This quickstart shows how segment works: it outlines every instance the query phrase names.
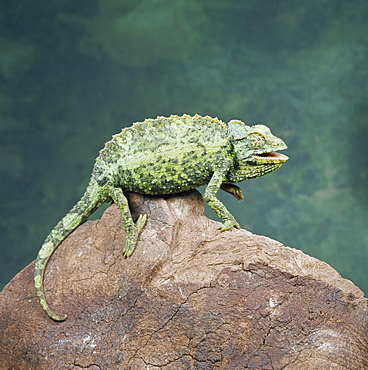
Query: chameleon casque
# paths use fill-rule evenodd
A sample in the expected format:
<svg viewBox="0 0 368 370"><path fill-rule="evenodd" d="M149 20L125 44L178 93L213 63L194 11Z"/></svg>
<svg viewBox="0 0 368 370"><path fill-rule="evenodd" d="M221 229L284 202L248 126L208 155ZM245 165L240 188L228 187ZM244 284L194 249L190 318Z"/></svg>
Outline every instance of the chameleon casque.
<svg viewBox="0 0 368 370"><path fill-rule="evenodd" d="M210 207L223 221L221 232L233 227L240 228L236 219L216 197L216 193L220 188L239 199L243 199L243 195L239 187L232 184L245 180L262 176L277 169L288 160L287 156L275 152L288 148L283 141L273 135L268 127L260 124L249 126L236 119L226 123L216 118L184 115L180 116L173 115L167 118L159 117L134 124L115 135L105 145L97 157L89 184L83 196L64 218L54 228L47 237L37 256L34 272L34 284L40 304L48 316L55 321L64 321L68 316L57 316L51 311L44 296L43 277L47 263L53 252L65 238L103 204L110 201L115 202L121 213L122 227L127 232L123 253L127 257L133 253L139 234L146 222L146 215L140 215L137 220L133 221L124 192L131 191L143 194L162 195L182 192L207 184L204 193L204 199Z"/></svg>

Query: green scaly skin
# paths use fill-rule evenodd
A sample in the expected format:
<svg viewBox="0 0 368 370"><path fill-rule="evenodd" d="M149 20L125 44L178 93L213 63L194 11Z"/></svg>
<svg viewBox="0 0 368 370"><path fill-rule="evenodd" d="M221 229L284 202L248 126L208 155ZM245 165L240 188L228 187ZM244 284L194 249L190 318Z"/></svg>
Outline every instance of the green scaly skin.
<svg viewBox="0 0 368 370"><path fill-rule="evenodd" d="M242 121L235 120L225 123L216 118L184 115L149 119L125 129L113 136L112 140L106 143L96 160L88 187L81 199L72 209L55 227L46 239L39 252L36 261L34 273L34 283L40 304L48 316L55 321L64 321L68 315L57 316L50 309L44 296L43 281L44 272L48 261L54 251L62 241L104 203L111 201L115 202L121 213L123 229L127 232L123 253L126 258L133 253L140 233L146 222L146 215L140 215L136 222L133 221L124 192L131 191L143 194L159 195L177 193L207 185L203 197L212 210L224 221L220 231L228 230L233 227L240 228L234 217L215 196L220 188L240 200L244 198L240 188L232 183L262 176L279 168L289 157L275 152L287 148L286 144L270 132L269 128L263 125L246 126Z"/></svg>

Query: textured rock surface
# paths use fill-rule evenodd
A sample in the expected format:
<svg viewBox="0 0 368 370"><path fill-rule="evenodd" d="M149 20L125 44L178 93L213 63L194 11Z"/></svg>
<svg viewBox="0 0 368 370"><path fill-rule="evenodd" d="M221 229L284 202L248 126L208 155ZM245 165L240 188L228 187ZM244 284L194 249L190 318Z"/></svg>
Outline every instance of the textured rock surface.
<svg viewBox="0 0 368 370"><path fill-rule="evenodd" d="M184 194L164 197L145 197L130 193L130 203L134 213L147 213L149 218L133 255L128 259L122 258L121 249L124 243L124 234L120 225L120 216L115 204L108 208L101 219L84 223L62 243L50 260L45 277L46 297L56 313L70 315L65 322L57 323L48 318L38 304L32 283L33 263L25 268L5 287L0 296L0 369L219 369L364 369L368 367L368 343L367 303L359 289L326 264L268 238L256 235L244 230L232 230L221 233L216 229L220 224L203 216L203 203L198 193L194 191Z"/></svg>

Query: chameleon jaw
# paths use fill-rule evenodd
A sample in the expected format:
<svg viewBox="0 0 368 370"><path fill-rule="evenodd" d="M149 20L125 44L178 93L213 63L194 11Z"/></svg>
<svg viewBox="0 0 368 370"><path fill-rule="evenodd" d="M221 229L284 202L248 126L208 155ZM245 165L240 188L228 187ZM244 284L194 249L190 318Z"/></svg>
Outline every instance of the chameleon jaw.
<svg viewBox="0 0 368 370"><path fill-rule="evenodd" d="M289 158L289 157L283 154L276 152L270 152L266 153L262 153L253 155L250 159L250 161L254 161L258 164L273 164L282 163L286 162Z"/></svg>

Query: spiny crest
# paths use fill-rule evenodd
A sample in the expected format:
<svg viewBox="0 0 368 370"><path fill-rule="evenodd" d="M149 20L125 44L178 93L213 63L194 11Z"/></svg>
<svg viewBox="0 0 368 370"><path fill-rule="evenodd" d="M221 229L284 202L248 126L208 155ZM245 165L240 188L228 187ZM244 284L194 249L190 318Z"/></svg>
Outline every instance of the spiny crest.
<svg viewBox="0 0 368 370"><path fill-rule="evenodd" d="M214 118L207 115L203 117L203 116L197 114L192 117L195 119L202 119L207 121L211 121L217 124L220 124L226 126L224 122L220 120L216 117L214 117Z"/></svg>
<svg viewBox="0 0 368 370"><path fill-rule="evenodd" d="M181 115L183 116L173 115L168 116L170 117L161 116L157 116L155 119L151 118L146 119L142 122L137 122L133 123L132 127L136 127L141 125L144 124L148 124L160 121L178 119L183 119L202 120L211 121L214 123L226 126L226 124L222 121L216 117L211 117L207 115L203 116L196 114L193 116L186 114ZM129 127L125 128L123 128L121 132L123 132L129 129Z"/></svg>

